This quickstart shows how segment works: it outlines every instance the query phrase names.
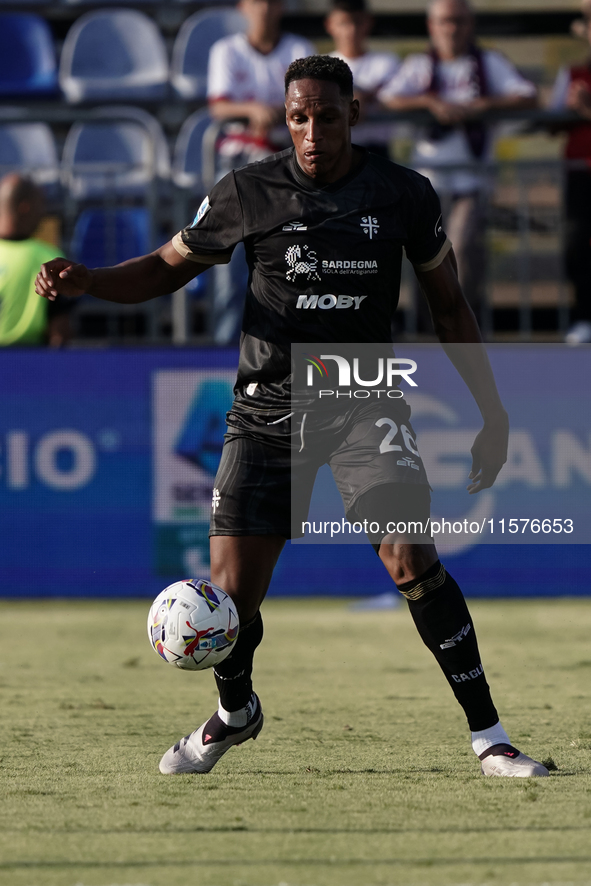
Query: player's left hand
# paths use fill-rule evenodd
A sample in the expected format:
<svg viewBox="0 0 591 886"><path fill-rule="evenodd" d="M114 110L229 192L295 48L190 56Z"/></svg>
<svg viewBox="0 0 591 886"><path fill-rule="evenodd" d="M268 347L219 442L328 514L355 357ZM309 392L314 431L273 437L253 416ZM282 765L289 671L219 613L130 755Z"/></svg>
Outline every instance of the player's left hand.
<svg viewBox="0 0 591 886"><path fill-rule="evenodd" d="M507 459L509 424L507 413L503 412L494 420L486 421L483 427L477 436L471 449L472 459L472 466L469 477L472 482L467 486L468 494L474 494L493 485L498 474Z"/></svg>

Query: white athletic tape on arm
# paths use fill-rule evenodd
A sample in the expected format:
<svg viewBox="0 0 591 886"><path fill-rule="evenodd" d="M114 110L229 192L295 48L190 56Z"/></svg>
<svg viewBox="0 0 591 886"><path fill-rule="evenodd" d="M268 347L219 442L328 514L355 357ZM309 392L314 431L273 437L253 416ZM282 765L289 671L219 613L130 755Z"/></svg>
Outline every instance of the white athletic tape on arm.
<svg viewBox="0 0 591 886"><path fill-rule="evenodd" d="M442 262L452 247L451 241L446 236L446 240L445 240L436 256L430 260L428 262L414 265L415 270L421 272L428 272L438 267Z"/></svg>
<svg viewBox="0 0 591 886"><path fill-rule="evenodd" d="M171 242L176 251L185 259L192 261L209 265L218 264L225 264L229 262L231 258L231 254L213 255L204 255L192 253L182 239L180 231L173 238Z"/></svg>

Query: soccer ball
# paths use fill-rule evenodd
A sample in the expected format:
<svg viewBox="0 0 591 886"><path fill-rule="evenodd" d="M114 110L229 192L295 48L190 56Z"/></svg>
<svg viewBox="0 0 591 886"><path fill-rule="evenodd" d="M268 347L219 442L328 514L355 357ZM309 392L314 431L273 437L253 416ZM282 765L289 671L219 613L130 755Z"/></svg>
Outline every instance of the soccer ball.
<svg viewBox="0 0 591 886"><path fill-rule="evenodd" d="M235 605L229 596L218 587L204 580L190 579L176 582L165 589L157 596L149 611L147 626L149 640L155 651L166 661L181 669L200 670L217 665L229 655L238 636L239 622Z"/></svg>

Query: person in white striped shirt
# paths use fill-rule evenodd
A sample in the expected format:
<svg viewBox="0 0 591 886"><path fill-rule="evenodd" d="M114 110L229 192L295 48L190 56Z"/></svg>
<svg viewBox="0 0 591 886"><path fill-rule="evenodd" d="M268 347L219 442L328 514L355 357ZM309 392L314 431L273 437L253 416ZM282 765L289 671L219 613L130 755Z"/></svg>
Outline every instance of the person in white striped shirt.
<svg viewBox="0 0 591 886"><path fill-rule="evenodd" d="M261 159L287 146L290 142L285 120L284 93L283 81L286 69L295 59L314 55L316 49L304 37L281 31L282 0L240 0L237 7L247 21L247 32L230 35L216 42L210 50L207 92L210 113L215 119L229 123L216 147L217 179L231 170ZM244 296L248 274L241 244L229 265L217 266L213 271L214 281L209 324L209 330L216 344L225 345L239 343ZM241 118L248 123L235 122Z"/></svg>
<svg viewBox="0 0 591 886"><path fill-rule="evenodd" d="M486 258L484 240L488 196L490 188L487 164L492 158L494 131L482 118L486 111L536 106L536 88L499 51L479 48L474 37L474 14L467 0L432 0L426 17L431 44L426 52L409 55L382 94L382 100L393 110L401 111L425 109L433 115L433 125L419 128L411 161L413 167L428 177L441 198L445 226L454 246L462 288L478 319L482 319Z"/></svg>

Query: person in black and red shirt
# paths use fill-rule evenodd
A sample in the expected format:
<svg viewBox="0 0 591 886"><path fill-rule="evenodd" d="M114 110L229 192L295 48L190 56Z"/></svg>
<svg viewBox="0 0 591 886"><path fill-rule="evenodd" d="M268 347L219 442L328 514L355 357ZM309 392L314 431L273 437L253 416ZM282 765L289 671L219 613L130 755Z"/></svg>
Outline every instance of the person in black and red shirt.
<svg viewBox="0 0 591 886"><path fill-rule="evenodd" d="M229 748L257 736L263 724L262 708L251 681L254 654L263 634L260 610L277 560L290 533L290 452L306 478L317 468L308 458L306 413L292 413L290 345L296 342L335 342L384 343L390 341L390 319L398 300L402 249L409 255L427 298L439 338L446 348L452 343L475 343L469 351L447 350L479 406L485 424L474 442L470 494L491 487L506 457L508 426L476 322L458 284L453 250L441 226L439 202L427 178L351 145L351 130L359 115L350 68L340 59L318 56L295 61L286 72L286 116L294 148L233 172L215 186L201 206L193 223L154 253L111 268L91 270L58 258L42 266L37 282L38 294L49 298L86 292L116 302L140 302L177 289L206 267L228 261L237 242L244 242L250 270L234 404L228 416L228 431L215 484L211 539L211 579L232 597L240 614L240 634L231 655L214 670L220 696L218 712L163 754L161 773L209 772ZM473 746L485 775L520 777L549 774L545 767L513 748L495 710L483 670L471 618L459 587L440 562L431 538L408 544L396 535L370 539L394 582L405 597L421 637L436 658L468 719ZM348 512L367 517L381 507L377 491L386 488L391 502L413 502L416 514L429 515L429 491L422 464L411 483L379 458L384 429L375 437L375 417L364 403L335 419L333 442L321 455L332 467ZM404 403L392 401L406 422L410 410ZM414 445L411 428L405 425L409 445ZM318 437L314 421L310 436Z"/></svg>
<svg viewBox="0 0 591 886"><path fill-rule="evenodd" d="M569 344L591 343L591 58L584 63L560 70L556 80L550 104L551 109L575 111L581 118L580 123L569 126L565 152L567 164L565 200L566 223L565 254L566 273L574 288L574 307L572 313L573 324L567 333L566 340ZM584 8L584 16L580 25L591 45L591 8L588 3Z"/></svg>
<svg viewBox="0 0 591 886"><path fill-rule="evenodd" d="M479 46L475 38L475 15L467 0L433 0L427 6L427 24L430 40L429 51L408 55L394 77L381 91L380 101L396 111L428 110L434 119L431 125L418 127L410 163L430 179L442 201L444 222L454 246L462 289L476 315L480 320L485 304L486 250L485 243L487 209L492 183L489 167L494 155L495 129L482 117L490 110L508 110L536 106L536 90L500 52ZM419 318L428 327L428 320L420 309Z"/></svg>

